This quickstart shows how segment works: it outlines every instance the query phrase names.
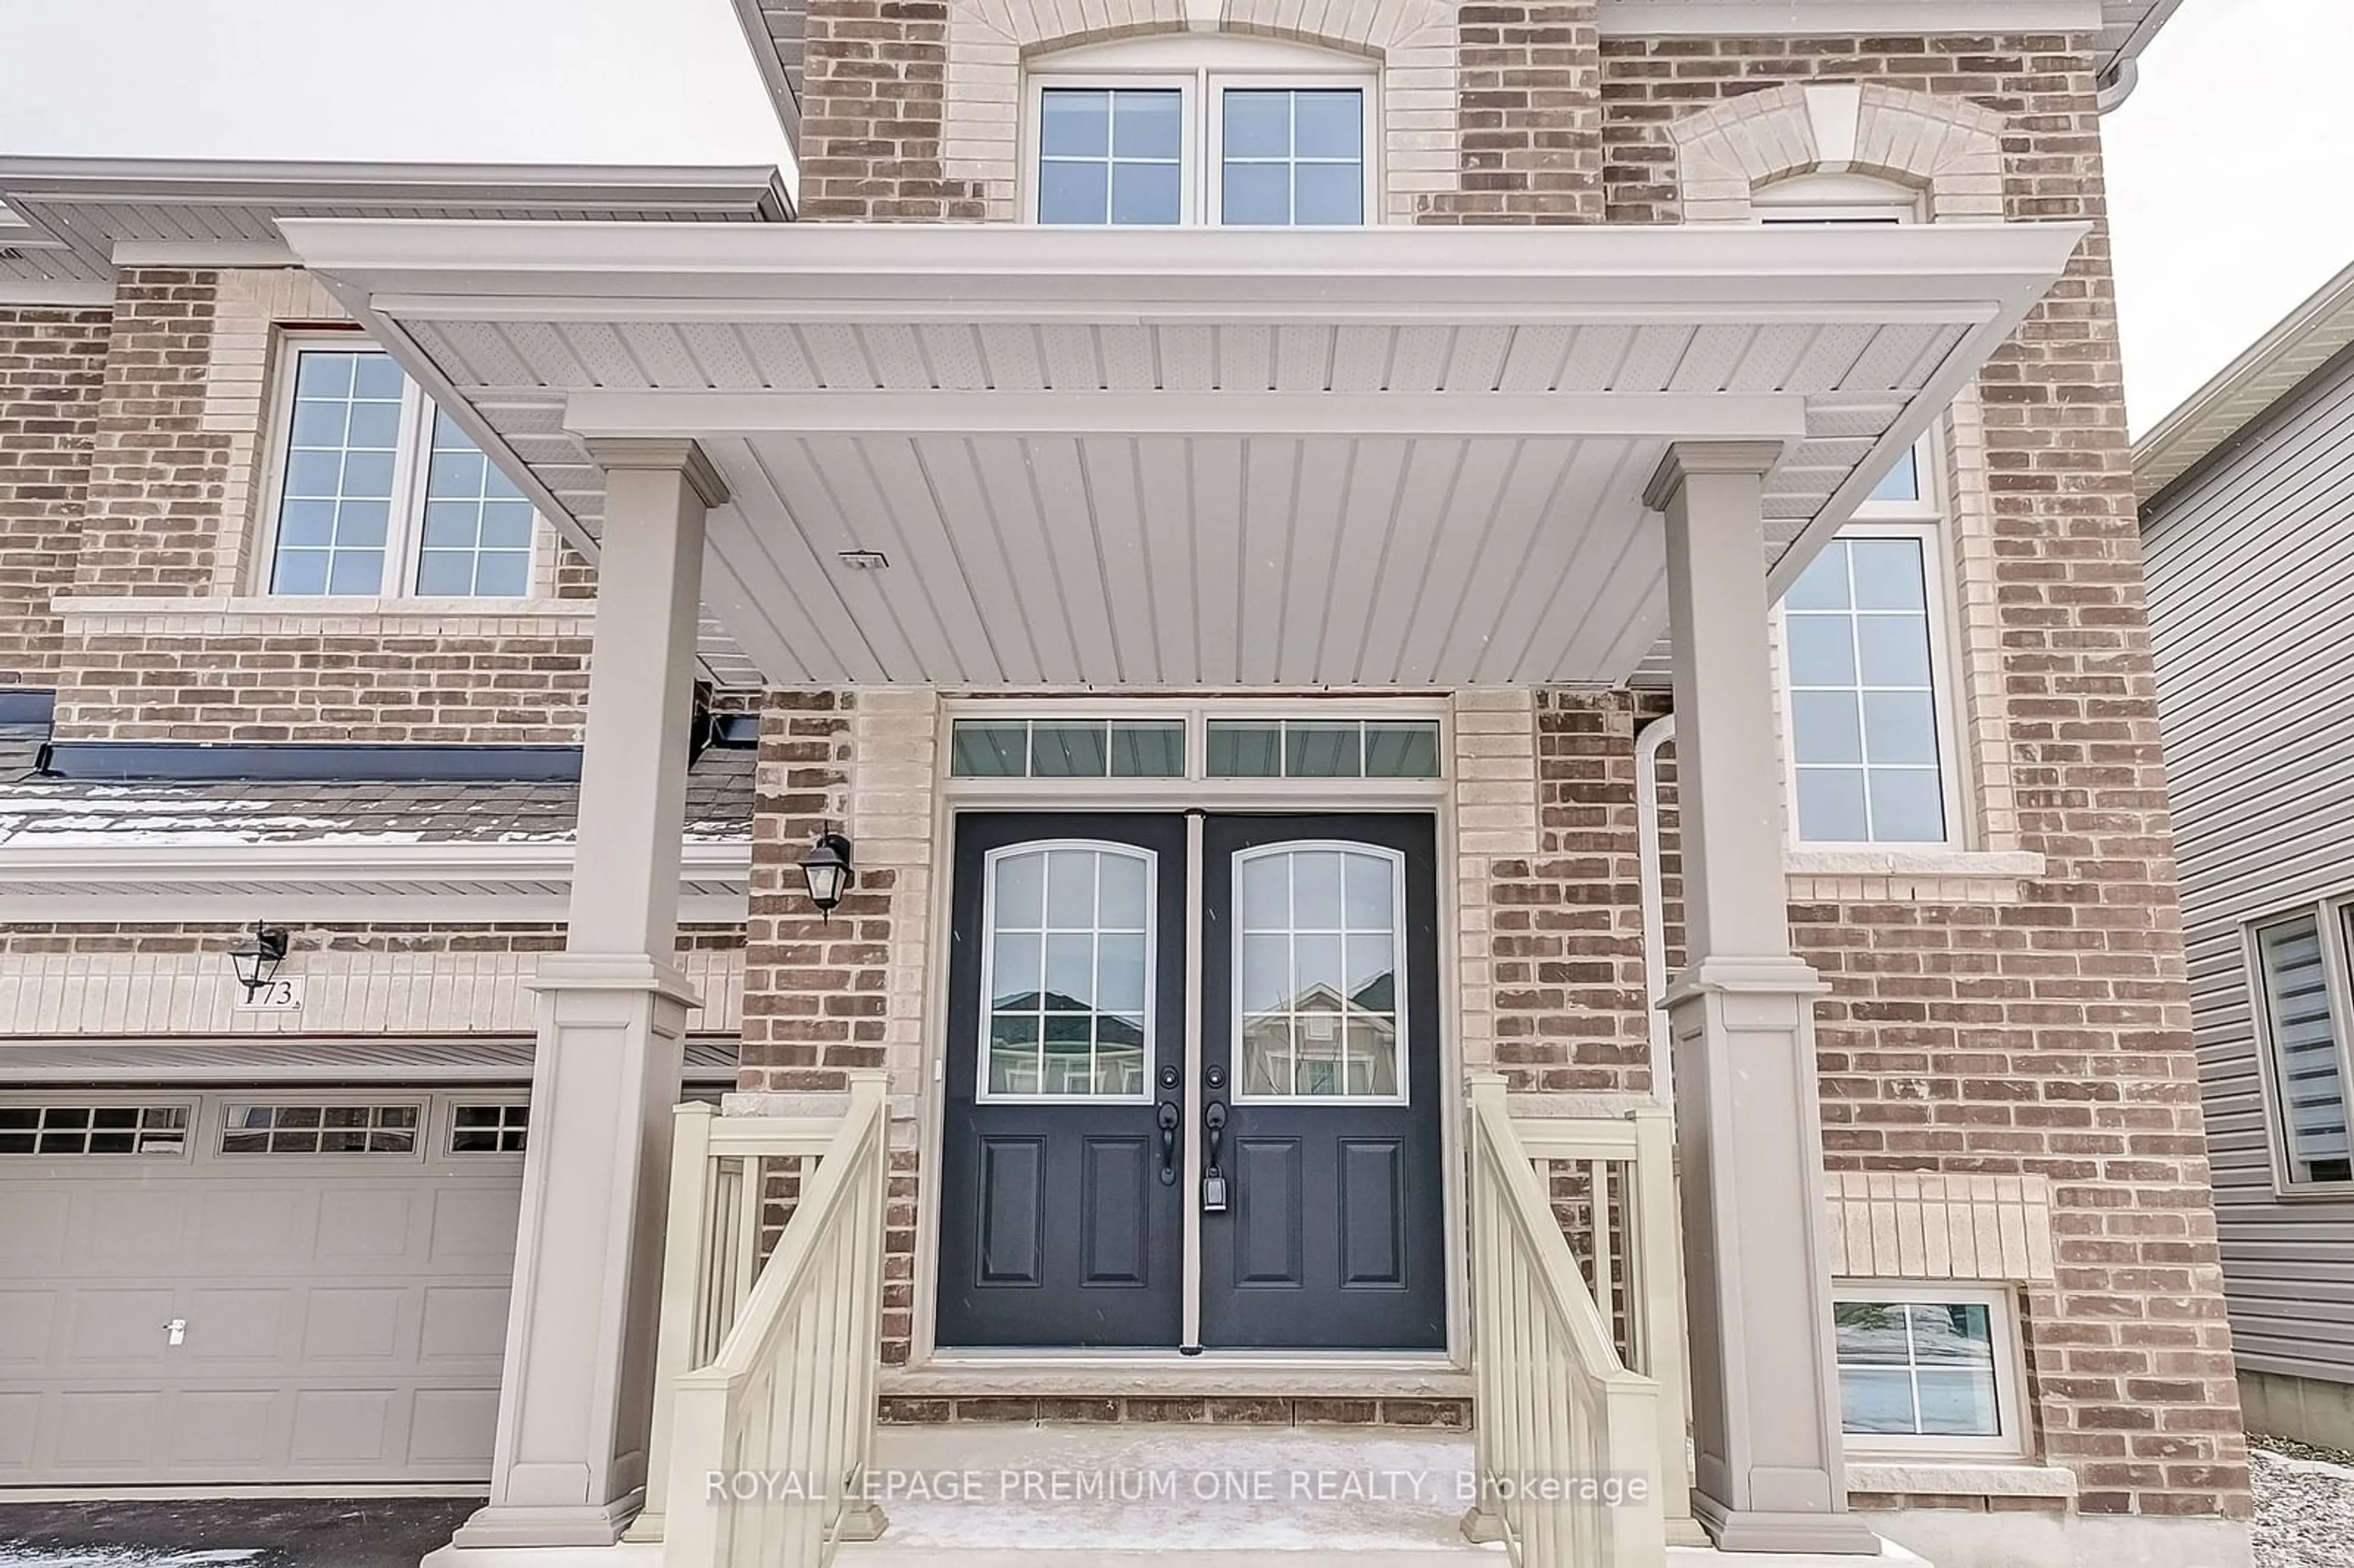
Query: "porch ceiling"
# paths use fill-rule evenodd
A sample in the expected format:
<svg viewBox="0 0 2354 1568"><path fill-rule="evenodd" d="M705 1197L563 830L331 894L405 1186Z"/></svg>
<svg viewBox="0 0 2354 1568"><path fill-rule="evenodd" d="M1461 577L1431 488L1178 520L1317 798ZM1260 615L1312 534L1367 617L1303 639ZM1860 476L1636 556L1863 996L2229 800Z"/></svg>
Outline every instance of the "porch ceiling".
<svg viewBox="0 0 2354 1568"><path fill-rule="evenodd" d="M1766 503L1779 577L1795 573L2044 292L2083 234L2079 228L1111 230L818 225L753 228L287 220L289 241L590 549L601 527L602 483L587 443L630 435L697 439L732 491L711 520L706 658L743 681L1087 685L1441 685L1623 680L1665 629L1664 555L1640 494L1673 440L1765 439L1786 446ZM845 567L848 550L882 551L886 570Z"/></svg>

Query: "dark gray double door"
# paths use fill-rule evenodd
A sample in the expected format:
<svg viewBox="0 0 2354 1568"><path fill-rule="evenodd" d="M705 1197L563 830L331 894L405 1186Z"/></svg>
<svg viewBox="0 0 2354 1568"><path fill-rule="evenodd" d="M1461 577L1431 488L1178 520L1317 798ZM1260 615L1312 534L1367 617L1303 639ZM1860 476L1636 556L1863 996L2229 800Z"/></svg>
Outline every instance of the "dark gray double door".
<svg viewBox="0 0 2354 1568"><path fill-rule="evenodd" d="M1426 814L1288 815L991 812L959 817L953 876L937 1337L941 1347L1437 1350L1445 1346L1445 1307L1434 822ZM1199 1215L1188 1313L1187 1212Z"/></svg>

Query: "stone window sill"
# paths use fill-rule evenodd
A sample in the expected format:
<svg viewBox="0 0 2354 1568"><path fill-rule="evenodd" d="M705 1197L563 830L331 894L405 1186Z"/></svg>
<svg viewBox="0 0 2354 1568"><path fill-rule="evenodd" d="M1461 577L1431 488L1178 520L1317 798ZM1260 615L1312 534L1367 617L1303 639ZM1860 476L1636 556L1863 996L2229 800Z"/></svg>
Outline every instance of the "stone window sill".
<svg viewBox="0 0 2354 1568"><path fill-rule="evenodd" d="M1883 1457L1849 1460L1845 1467L1849 1491L1890 1496L2074 1499L2077 1489L2075 1473L2063 1467L2027 1463L1975 1463L1960 1461L1913 1461Z"/></svg>
<svg viewBox="0 0 2354 1568"><path fill-rule="evenodd" d="M1793 848L1786 851L1786 868L1792 875L1867 877L1962 877L2032 879L2047 874L2046 857L2037 853L2018 851L1964 851L1940 847L1912 848Z"/></svg>
<svg viewBox="0 0 2354 1568"><path fill-rule="evenodd" d="M2012 851L1960 851L1940 847L1903 849L1861 847L1832 849L1799 848L1785 850L1792 900L1803 903L1901 901L1955 904L2011 904L2020 901L2029 884L2047 874L2046 860L2041 853Z"/></svg>
<svg viewBox="0 0 2354 1568"><path fill-rule="evenodd" d="M518 632L544 629L544 623L584 621L594 616L594 599L527 599L159 595L155 596L58 597L52 601L53 612L80 630L150 630L171 634L256 632L383 631L475 633L511 629Z"/></svg>

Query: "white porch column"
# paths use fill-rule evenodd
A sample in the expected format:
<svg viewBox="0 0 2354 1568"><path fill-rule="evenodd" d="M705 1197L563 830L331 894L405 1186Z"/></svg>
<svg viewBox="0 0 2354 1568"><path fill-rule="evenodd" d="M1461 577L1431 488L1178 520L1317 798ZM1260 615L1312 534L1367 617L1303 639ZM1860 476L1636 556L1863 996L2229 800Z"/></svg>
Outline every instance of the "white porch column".
<svg viewBox="0 0 2354 1568"><path fill-rule="evenodd" d="M541 962L539 1029L517 1250L489 1503L455 1533L457 1548L611 1544L643 1501L672 1109L679 1095L685 1014L698 998L674 965L680 861L705 510L726 499L723 485L692 441L596 442L592 453L607 471L607 503L593 638L576 861L564 951Z"/></svg>
<svg viewBox="0 0 2354 1568"><path fill-rule="evenodd" d="M1681 1150L1696 1446L1694 1512L1724 1551L1877 1552L1877 1537L1847 1511L1840 1425L1834 1375L1821 1137L1812 1022L1813 1000L1826 988L1789 947L1762 515L1764 480L1780 455L1772 443L1687 443L1670 449L1645 498L1666 520L1689 964L1668 991Z"/></svg>

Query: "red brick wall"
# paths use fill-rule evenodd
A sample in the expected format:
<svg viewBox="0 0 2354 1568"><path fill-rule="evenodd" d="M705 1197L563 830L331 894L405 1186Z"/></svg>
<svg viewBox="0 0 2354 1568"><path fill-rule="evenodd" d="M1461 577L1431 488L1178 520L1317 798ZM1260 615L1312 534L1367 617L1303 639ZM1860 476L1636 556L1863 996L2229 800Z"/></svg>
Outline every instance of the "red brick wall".
<svg viewBox="0 0 2354 1568"><path fill-rule="evenodd" d="M1628 693L1551 690L1538 693L1536 707L1540 853L1530 861L1499 863L1490 884L1497 1064L1519 1089L1560 1092L1642 1090L1649 1087L1647 1001L1643 988L1634 736L1637 704Z"/></svg>
<svg viewBox="0 0 2354 1568"><path fill-rule="evenodd" d="M100 389L103 382L111 318L106 311L0 309L0 685L45 685L58 656L58 627L48 609L49 596L69 577L84 510Z"/></svg>
<svg viewBox="0 0 2354 1568"><path fill-rule="evenodd" d="M2086 1512L2245 1516L2247 1478L2208 1184L2126 430L2093 64L2076 39L2048 37L1609 40L1603 48L1609 215L1615 222L1674 221L1678 207L1666 122L1712 101L1797 80L1868 80L1967 98L2005 117L2006 203L2014 220L2087 220L2096 227L2063 280L1982 376L2008 712L2021 847L2047 855L2050 873L2009 904L1861 903L1793 906L1794 940L1834 989L1818 1012L1828 1157L1839 1168L2045 1174L2054 1181L2058 1285L2031 1292L2025 1315L2032 1399L2046 1454L2077 1471Z"/></svg>
<svg viewBox="0 0 2354 1568"><path fill-rule="evenodd" d="M886 948L891 933L893 874L868 869L829 917L821 917L808 903L797 863L819 832L845 827L853 759L851 736L851 693L771 691L762 711L747 960L742 1086L746 1090L841 1090L847 1068L882 1068Z"/></svg>
<svg viewBox="0 0 2354 1568"><path fill-rule="evenodd" d="M1428 199L1417 217L1423 223L1591 224L1603 218L1599 31L1596 0L1477 0L1460 6L1458 20L1461 189Z"/></svg>
<svg viewBox="0 0 2354 1568"><path fill-rule="evenodd" d="M589 623L579 619L553 621L530 633L448 635L359 626L333 631L292 630L104 633L69 639L58 674L58 734L74 739L285 742L577 744L586 718Z"/></svg>
<svg viewBox="0 0 2354 1568"><path fill-rule="evenodd" d="M577 742L583 718L589 621L582 617L540 619L521 630L488 624L465 629L270 623L103 630L54 612L53 600L133 598L166 602L217 594L221 562L255 517L230 514L236 486L234 433L205 426L219 273L142 268L121 274L111 310L0 312L0 683L58 687L58 735L66 739L539 743ZM594 598L594 568L566 546L555 572L559 598Z"/></svg>
<svg viewBox="0 0 2354 1568"><path fill-rule="evenodd" d="M946 180L942 162L942 114L947 51L947 5L940 0L811 0L807 8L806 71L800 138L801 217L803 220L870 221L979 220L985 216L980 195L964 183Z"/></svg>

